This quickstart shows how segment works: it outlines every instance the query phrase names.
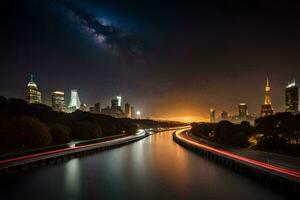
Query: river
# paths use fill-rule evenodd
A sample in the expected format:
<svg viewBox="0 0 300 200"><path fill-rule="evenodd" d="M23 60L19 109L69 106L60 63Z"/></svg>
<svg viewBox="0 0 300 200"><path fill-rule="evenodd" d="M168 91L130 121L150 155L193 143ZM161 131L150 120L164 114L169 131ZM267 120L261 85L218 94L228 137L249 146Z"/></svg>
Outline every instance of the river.
<svg viewBox="0 0 300 200"><path fill-rule="evenodd" d="M285 199L282 195L275 193L268 188L249 179L185 149L172 141L172 132L168 131L153 135L134 143L114 149L71 160L65 163L44 167L34 170L27 171L1 178L0 183L0 199L9 200L18 199L36 199L40 200L65 199L162 199L243 199L264 199Z"/></svg>

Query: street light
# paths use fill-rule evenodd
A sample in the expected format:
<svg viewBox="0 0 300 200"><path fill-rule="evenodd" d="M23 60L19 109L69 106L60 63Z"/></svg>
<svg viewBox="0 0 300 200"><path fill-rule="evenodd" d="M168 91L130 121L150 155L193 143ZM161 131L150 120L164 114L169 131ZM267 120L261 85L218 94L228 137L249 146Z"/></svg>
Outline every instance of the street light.
<svg viewBox="0 0 300 200"><path fill-rule="evenodd" d="M141 114L141 112L139 111L136 112L137 118L140 118Z"/></svg>

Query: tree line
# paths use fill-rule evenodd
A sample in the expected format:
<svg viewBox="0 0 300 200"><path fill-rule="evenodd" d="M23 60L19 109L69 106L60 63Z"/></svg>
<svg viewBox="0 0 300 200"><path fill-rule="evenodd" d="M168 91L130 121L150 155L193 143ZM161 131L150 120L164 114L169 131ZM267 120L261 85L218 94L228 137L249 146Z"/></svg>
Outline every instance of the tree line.
<svg viewBox="0 0 300 200"><path fill-rule="evenodd" d="M217 123L193 123L191 132L194 134L222 144L248 148L249 147L259 150L274 152L293 155L300 156L300 114L295 115L287 112L279 113L274 115L263 117L256 119L254 125L252 125L248 122L244 121L239 124L235 124L231 122L224 120ZM254 138L258 142L254 144L249 143L249 138Z"/></svg>
<svg viewBox="0 0 300 200"><path fill-rule="evenodd" d="M11 152L20 150L29 149L67 143L73 140L84 140L98 138L120 134L134 134L140 128L169 127L182 125L182 123L172 122L164 122L149 120L136 120L125 118L120 119L105 115L89 113L78 110L72 113L66 113L53 111L51 107L43 104L29 104L25 101L21 99L7 99L0 96L0 152Z"/></svg>

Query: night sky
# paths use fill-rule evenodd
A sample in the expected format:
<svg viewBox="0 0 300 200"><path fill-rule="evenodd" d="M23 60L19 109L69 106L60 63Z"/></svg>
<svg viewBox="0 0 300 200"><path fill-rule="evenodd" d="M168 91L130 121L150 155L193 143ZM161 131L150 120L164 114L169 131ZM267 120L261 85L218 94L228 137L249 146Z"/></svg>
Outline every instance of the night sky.
<svg viewBox="0 0 300 200"><path fill-rule="evenodd" d="M180 117L190 117L194 120L208 119L210 106L216 109L218 115L223 110L233 113L237 113L237 103L242 102L248 103L249 111L257 113L263 101L263 93L266 76L270 79L272 100L275 111L284 111L284 90L287 83L294 77L300 84L300 5L299 1L285 1L264 0L258 1L216 0L193 2L181 1L138 1L62 0L1 0L0 61L0 96L24 98L25 88L32 72L42 94L42 101L50 105L50 93L54 90L66 91L66 100L68 104L70 89L78 89L81 101L90 105L99 102L105 107L113 96L122 95L123 99L142 111L144 117L150 117L176 119Z"/></svg>

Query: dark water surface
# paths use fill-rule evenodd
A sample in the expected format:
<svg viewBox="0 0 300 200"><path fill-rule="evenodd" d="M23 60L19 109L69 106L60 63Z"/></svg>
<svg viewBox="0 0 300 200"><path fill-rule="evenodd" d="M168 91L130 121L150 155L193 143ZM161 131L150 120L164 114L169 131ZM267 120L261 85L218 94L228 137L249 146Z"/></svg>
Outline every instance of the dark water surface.
<svg viewBox="0 0 300 200"><path fill-rule="evenodd" d="M284 199L284 196L279 195L247 178L233 172L185 149L173 142L171 131L157 134L131 144L115 149L102 152L85 157L73 159L67 162L17 174L0 180L0 199L10 200L17 199L36 199L40 200L57 199L151 199L241 199L273 199Z"/></svg>

